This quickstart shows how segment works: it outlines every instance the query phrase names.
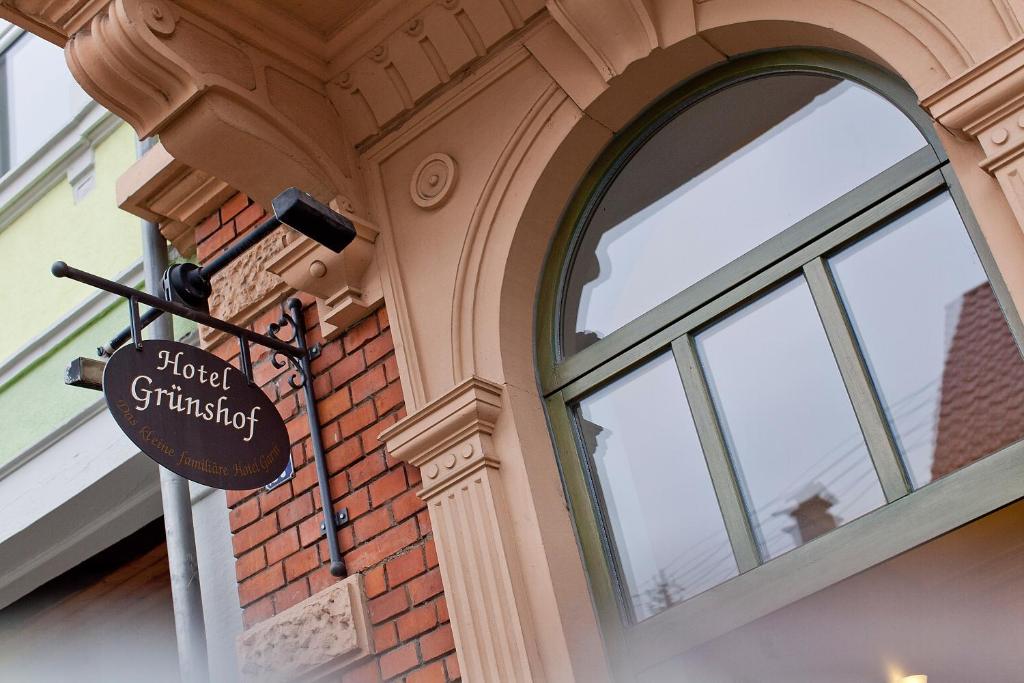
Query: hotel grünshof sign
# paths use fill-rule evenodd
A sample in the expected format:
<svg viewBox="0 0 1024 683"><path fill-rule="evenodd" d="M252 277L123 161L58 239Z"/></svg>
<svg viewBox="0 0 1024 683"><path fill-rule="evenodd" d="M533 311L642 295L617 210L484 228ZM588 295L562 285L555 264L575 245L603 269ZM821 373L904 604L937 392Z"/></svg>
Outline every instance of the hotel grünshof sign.
<svg viewBox="0 0 1024 683"><path fill-rule="evenodd" d="M138 347L130 343L117 350L109 360L103 374L103 393L115 421L136 446L159 464L190 480L220 489L246 490L262 486L278 477L289 461L289 438L283 421L273 403L259 387L249 383L243 373L221 358L195 347L173 341L146 340Z"/></svg>

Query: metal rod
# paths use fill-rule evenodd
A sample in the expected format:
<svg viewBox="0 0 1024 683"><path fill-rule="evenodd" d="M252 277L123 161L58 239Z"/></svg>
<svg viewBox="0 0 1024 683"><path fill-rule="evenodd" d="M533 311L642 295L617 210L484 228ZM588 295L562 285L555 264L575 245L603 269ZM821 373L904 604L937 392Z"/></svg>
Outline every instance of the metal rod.
<svg viewBox="0 0 1024 683"><path fill-rule="evenodd" d="M208 283L211 281L212 277L222 270L243 253L267 236L283 223L276 216L272 216L231 245L228 249L194 272L195 276L200 277ZM97 349L99 356L109 356L131 338L130 328L125 328L111 339L106 345ZM151 308L142 316L140 329L144 329L162 315L164 311L157 308Z"/></svg>
<svg viewBox="0 0 1024 683"><path fill-rule="evenodd" d="M205 683L210 679L203 608L189 484L187 480L161 466L159 471L177 647L180 679L187 683ZM161 276L168 264L166 241L155 223L142 221L143 264L148 295L129 288L133 295L129 298L132 311L132 331L137 344L141 339L138 312L138 301L150 298L159 302ZM173 318L165 315L153 328L151 338L173 340Z"/></svg>
<svg viewBox="0 0 1024 683"><path fill-rule="evenodd" d="M241 369L249 385L254 385L253 372L248 343L244 337L238 337L240 357L239 362Z"/></svg>
<svg viewBox="0 0 1024 683"><path fill-rule="evenodd" d="M114 351L128 341L131 337L131 327L124 329L114 337L104 346L96 348L98 355L102 357L108 357L112 355ZM142 314L139 322L140 330L146 328L158 318L164 314L162 310L155 308L149 308Z"/></svg>
<svg viewBox="0 0 1024 683"><path fill-rule="evenodd" d="M130 325L129 326L131 337L136 350L142 350L142 342L138 302L137 298L133 296L129 300Z"/></svg>
<svg viewBox="0 0 1024 683"><path fill-rule="evenodd" d="M192 320L196 322L222 331L237 337L243 337L249 341L273 349L293 358L302 358L306 352L280 340L264 335L216 318L178 303L167 301L157 296L136 290L130 287L69 266L64 261L57 261L51 267L52 275L61 278L66 277L127 298L137 298L139 302L160 310Z"/></svg>
<svg viewBox="0 0 1024 683"><path fill-rule="evenodd" d="M208 283L213 276L222 270L246 251L262 240L283 223L275 216L271 217L245 234L220 254L201 267L198 271Z"/></svg>
<svg viewBox="0 0 1024 683"><path fill-rule="evenodd" d="M337 534L338 530L329 488L329 477L326 466L320 427L316 410L316 402L313 387L313 377L305 335L306 331L301 302L295 298L290 298L286 303L296 330L296 341L302 352L299 361L302 374L307 416L309 422L311 443L318 480L322 509L324 516L324 526L330 557L330 573L337 577L345 576L345 568L341 557Z"/></svg>

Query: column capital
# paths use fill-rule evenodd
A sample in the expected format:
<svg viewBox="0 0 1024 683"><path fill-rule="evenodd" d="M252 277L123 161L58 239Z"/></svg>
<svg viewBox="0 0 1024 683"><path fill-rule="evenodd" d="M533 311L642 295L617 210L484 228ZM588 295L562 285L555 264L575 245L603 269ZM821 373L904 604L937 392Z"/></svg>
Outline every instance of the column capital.
<svg viewBox="0 0 1024 683"><path fill-rule="evenodd" d="M490 437L502 406L502 387L488 380L474 376L462 382L445 394L382 433L380 438L386 442L389 452L395 457L420 468L423 478L423 488L421 496L428 500L482 467L499 467Z"/></svg>
<svg viewBox="0 0 1024 683"><path fill-rule="evenodd" d="M921 103L941 125L960 137L967 139L978 139L987 157L981 166L993 175L1001 168L1011 163L1024 154L1024 37L1011 43L995 54L953 79L922 99Z"/></svg>

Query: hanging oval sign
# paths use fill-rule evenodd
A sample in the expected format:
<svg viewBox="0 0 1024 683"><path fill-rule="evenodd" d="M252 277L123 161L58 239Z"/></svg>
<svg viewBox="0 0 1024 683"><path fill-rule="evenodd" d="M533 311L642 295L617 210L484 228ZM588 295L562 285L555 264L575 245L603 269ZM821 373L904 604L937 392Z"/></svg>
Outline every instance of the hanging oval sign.
<svg viewBox="0 0 1024 683"><path fill-rule="evenodd" d="M117 350L107 363L103 376L103 391L108 406L117 424L143 452L162 466L190 480L220 489L243 490L258 488L274 480L284 470L289 458L289 438L284 423L275 406L259 387L248 384L243 374L229 363L210 353L189 345L165 340L146 340L138 350L131 342Z"/></svg>

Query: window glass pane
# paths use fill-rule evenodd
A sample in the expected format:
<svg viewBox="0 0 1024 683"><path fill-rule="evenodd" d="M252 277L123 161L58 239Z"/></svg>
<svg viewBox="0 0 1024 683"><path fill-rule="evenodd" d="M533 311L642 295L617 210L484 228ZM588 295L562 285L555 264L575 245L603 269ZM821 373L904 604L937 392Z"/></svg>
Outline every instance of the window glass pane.
<svg viewBox="0 0 1024 683"><path fill-rule="evenodd" d="M698 350L751 517L752 524L765 558L775 557L885 503L884 497L807 284L802 279L794 280L707 329L696 337Z"/></svg>
<svg viewBox="0 0 1024 683"><path fill-rule="evenodd" d="M71 76L61 49L37 37L26 34L4 53L7 84L6 103L11 144L11 166L16 166L28 158L71 120L89 99Z"/></svg>
<svg viewBox="0 0 1024 683"><path fill-rule="evenodd" d="M1024 437L1024 364L960 216L949 194L943 193L831 259L830 264L914 486L919 487Z"/></svg>
<svg viewBox="0 0 1024 683"><path fill-rule="evenodd" d="M681 113L648 141L617 176L598 206L579 247L568 285L562 337L567 356L607 335L925 145L925 139L905 115L880 95L851 82L821 75L785 74L743 81L701 101Z"/></svg>
<svg viewBox="0 0 1024 683"><path fill-rule="evenodd" d="M737 568L675 364L670 352L581 401L576 411L579 428L603 495L604 505L618 553L624 581L636 620L642 620L736 575Z"/></svg>

